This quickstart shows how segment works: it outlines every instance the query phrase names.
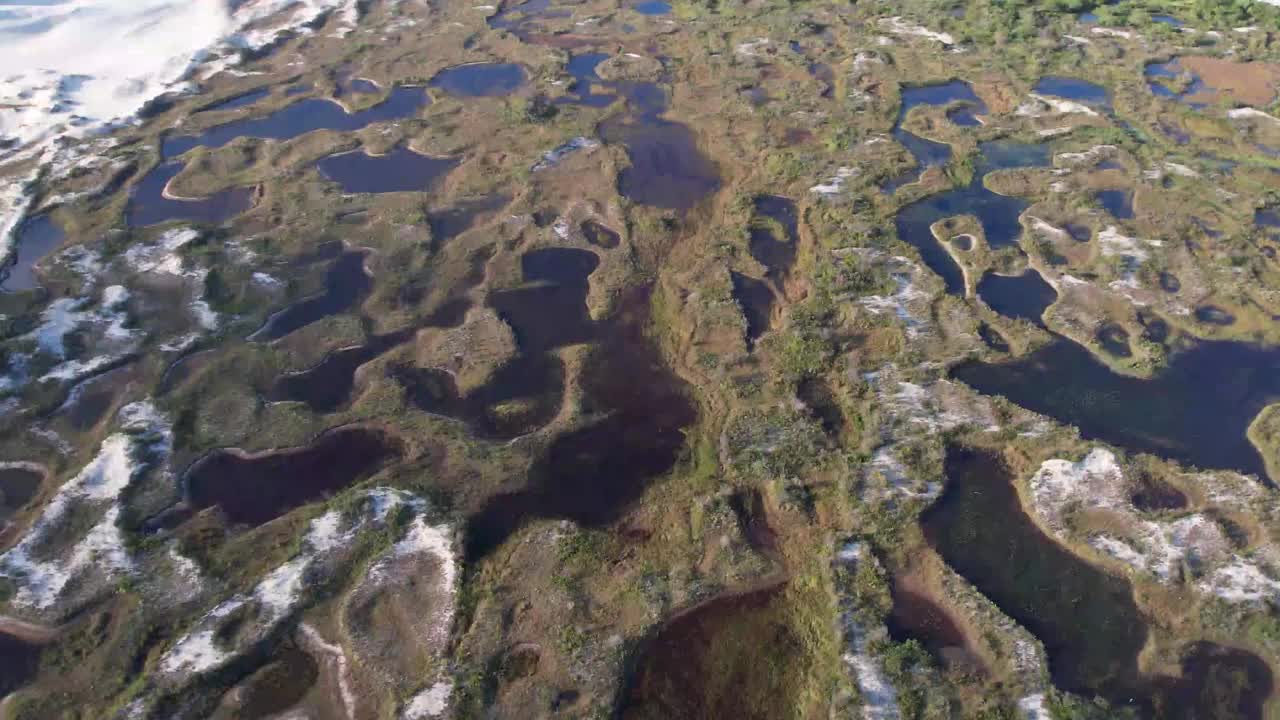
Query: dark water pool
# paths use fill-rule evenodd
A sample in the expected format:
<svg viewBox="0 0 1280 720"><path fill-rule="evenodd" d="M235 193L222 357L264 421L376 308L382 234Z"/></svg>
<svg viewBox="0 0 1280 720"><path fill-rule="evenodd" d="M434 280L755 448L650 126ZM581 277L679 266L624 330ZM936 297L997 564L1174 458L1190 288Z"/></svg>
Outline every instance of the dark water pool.
<svg viewBox="0 0 1280 720"><path fill-rule="evenodd" d="M1053 681L1060 689L1105 697L1126 704L1137 676L1137 656L1147 637L1146 623L1133 600L1130 584L1079 559L1044 534L1022 510L1009 473L998 455L988 451L949 446L946 457L947 486L937 502L920 518L928 541L947 563L1006 613L1041 640L1047 650Z"/></svg>
<svg viewBox="0 0 1280 720"><path fill-rule="evenodd" d="M0 290L8 292L20 292L34 289L40 286L35 270L36 265L49 254L60 248L66 237L60 226L47 215L41 215L25 221L20 228L12 256L0 271Z"/></svg>
<svg viewBox="0 0 1280 720"><path fill-rule="evenodd" d="M457 97L488 97L509 95L525 84L527 78L524 70L517 63L475 63L448 68L439 72L429 84Z"/></svg>
<svg viewBox="0 0 1280 720"><path fill-rule="evenodd" d="M618 97L615 93L597 93L593 91L594 86L604 84L595 71L597 66L610 56L606 53L586 53L572 55L566 65L566 71L575 79L570 89L571 95L564 102L586 107L605 107L613 103Z"/></svg>
<svg viewBox="0 0 1280 720"><path fill-rule="evenodd" d="M1132 356L1129 334L1122 326L1114 323L1103 323L1096 331L1095 338L1104 351L1116 357L1127 358Z"/></svg>
<svg viewBox="0 0 1280 720"><path fill-rule="evenodd" d="M150 172L132 189L126 209L126 221L130 227L142 227L175 220L212 225L220 225L235 216L249 209L253 205L254 188L231 188L202 199L184 200L171 199L164 196L164 191L169 182L180 173L184 166L182 162L169 162L160 165Z"/></svg>
<svg viewBox="0 0 1280 720"><path fill-rule="evenodd" d="M1131 192L1122 190L1107 190L1096 193L1096 197L1110 215L1117 219L1132 219L1134 215Z"/></svg>
<svg viewBox="0 0 1280 720"><path fill-rule="evenodd" d="M1040 327L1044 327L1043 314L1057 299L1057 292L1033 269L1029 269L1020 275L1008 276L987 272L977 286L978 294L986 304L998 313L1007 317L1026 320Z"/></svg>
<svg viewBox="0 0 1280 720"><path fill-rule="evenodd" d="M798 215L794 201L783 197L762 194L754 199L755 212L758 219L749 229L749 252L754 258L768 269L768 277L778 283L784 282L794 265L798 249Z"/></svg>
<svg viewBox="0 0 1280 720"><path fill-rule="evenodd" d="M686 125L662 118L668 106L667 93L656 83L612 82L604 86L626 98L626 110L609 117L598 125L598 134L607 143L621 145L626 148L630 165L619 173L618 184L620 193L639 204L680 211L690 209L720 188L721 182L717 166L699 150L696 136Z"/></svg>
<svg viewBox="0 0 1280 720"><path fill-rule="evenodd" d="M339 184L345 193L421 192L430 189L459 164L457 158L437 158L418 153L404 146L399 146L384 155L369 155L362 151L354 151L329 156L317 162L317 167L326 178Z"/></svg>
<svg viewBox="0 0 1280 720"><path fill-rule="evenodd" d="M746 334L748 350L753 348L757 340L770 329L773 305L775 300L773 291L767 282L735 272L730 272L734 296L742 310L746 323Z"/></svg>
<svg viewBox="0 0 1280 720"><path fill-rule="evenodd" d="M901 106L891 135L907 149L917 162L917 167L887 182L882 189L890 193L902 186L916 181L927 167L943 165L951 159L951 151L948 145L923 138L903 129L902 124L911 109L921 105L939 106L954 103L964 103L957 110L961 111L958 124L964 125L970 118L974 124L979 124L975 115L986 114L987 108L968 83L960 80L954 80L947 83L919 86L904 86L901 91Z"/></svg>
<svg viewBox="0 0 1280 720"><path fill-rule="evenodd" d="M732 718L744 720L764 720L779 716L778 694L789 672L799 672L803 662L803 641L789 625L779 621L775 606L785 601L782 585L718 598L675 616L643 643L619 699L617 717L623 720L646 720L654 718Z"/></svg>
<svg viewBox="0 0 1280 720"><path fill-rule="evenodd" d="M34 499L39 490L44 478L43 474L37 470L21 467L0 468L0 522L2 522L15 512L23 508Z"/></svg>
<svg viewBox="0 0 1280 720"><path fill-rule="evenodd" d="M647 334L650 321L650 287L630 289L620 300L614 315L601 323L582 377L584 426L557 437L532 468L526 489L492 498L470 519L467 530L467 556L474 559L488 554L531 518L566 518L585 526L602 526L617 521L653 480L669 472L681 455L685 444L684 430L696 420L696 409L689 399L685 383L667 367L658 348Z"/></svg>
<svg viewBox="0 0 1280 720"><path fill-rule="evenodd" d="M1047 537L1022 509L1010 473L998 455L990 451L949 445L946 460L947 488L921 519L926 537L948 564L1045 645L1054 684L1064 690L1108 699L1115 706L1126 706L1144 718L1202 719L1207 718L1262 718L1263 705L1273 690L1273 676L1265 662L1248 652L1205 642L1193 642L1183 648L1180 677L1149 677L1138 673L1137 657L1147 637L1147 621L1136 606L1129 583L1084 562Z"/></svg>
<svg viewBox="0 0 1280 720"><path fill-rule="evenodd" d="M1263 460L1246 436L1248 426L1265 406L1280 399L1280 349L1230 342L1202 342L1172 355L1168 367L1149 381L1115 374L1089 351L1068 340L1058 339L1022 358L994 365L970 360L953 367L951 375L987 395L1002 395L1016 404L1079 428L1084 438L1101 440L1137 452L1146 452L1204 468L1234 470L1267 478Z"/></svg>
<svg viewBox="0 0 1280 720"><path fill-rule="evenodd" d="M273 341L325 317L343 312L352 307L367 294L372 285L371 279L365 268L365 249L343 251L326 275L324 290L318 295L299 301L272 315L260 329L249 337L251 341Z"/></svg>
<svg viewBox="0 0 1280 720"><path fill-rule="evenodd" d="M899 238L915 246L928 267L944 279L948 293L963 295L965 290L963 275L951 256L933 236L930 228L933 223L955 215L974 214L982 223L988 243L994 250L1015 244L1021 232L1018 216L1030 205L1026 200L992 193L983 183L983 176L995 170L1023 167L1040 167L1049 164L1048 147L996 141L981 144L979 164L970 185L923 198L902 208L894 220Z"/></svg>
<svg viewBox="0 0 1280 720"><path fill-rule="evenodd" d="M248 455L232 450L215 451L195 463L185 474L184 486L188 502L193 508L200 509L217 506L231 523L257 526L279 517L297 507L328 496L368 477L402 452L400 442L380 431L364 428L342 428L324 433L309 445L254 455Z"/></svg>
<svg viewBox="0 0 1280 720"><path fill-rule="evenodd" d="M580 228L585 238L589 244L605 249L613 249L619 246L621 239L619 234L606 226L593 220L589 220L581 223Z"/></svg>
<svg viewBox="0 0 1280 720"><path fill-rule="evenodd" d="M0 632L0 697L6 696L35 679L40 669L41 647L8 633Z"/></svg>
<svg viewBox="0 0 1280 720"><path fill-rule="evenodd" d="M314 98L293 103L264 117L245 119L214 127L196 136L167 136L162 140L161 150L163 158L170 159L199 146L214 148L221 147L240 137L248 137L277 140L287 140L312 131L327 129L342 132L352 132L376 123L409 117L430 103L430 98L423 87L399 86L391 90L386 100L368 109L350 114L339 104L327 99Z"/></svg>

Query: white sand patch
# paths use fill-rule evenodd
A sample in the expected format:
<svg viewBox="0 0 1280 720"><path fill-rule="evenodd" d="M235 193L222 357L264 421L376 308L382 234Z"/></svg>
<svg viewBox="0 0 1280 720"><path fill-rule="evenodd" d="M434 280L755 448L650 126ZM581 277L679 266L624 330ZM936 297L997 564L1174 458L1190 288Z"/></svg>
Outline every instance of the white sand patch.
<svg viewBox="0 0 1280 720"><path fill-rule="evenodd" d="M948 46L956 44L953 36L947 33L933 31L923 26L906 21L900 16L879 19L879 26L887 32L897 35L921 37L932 40Z"/></svg>
<svg viewBox="0 0 1280 720"><path fill-rule="evenodd" d="M919 337L924 331L925 323L919 315L919 309L913 309L912 304L927 301L932 297L916 285L909 274L900 273L892 276L896 286L895 292L887 296L879 295L866 296L859 299L859 303L875 316L888 311L902 321L909 338Z"/></svg>
<svg viewBox="0 0 1280 720"><path fill-rule="evenodd" d="M275 291L284 288L284 282L277 278L265 272L254 272L250 279L257 285L268 290Z"/></svg>
<svg viewBox="0 0 1280 720"><path fill-rule="evenodd" d="M1266 121L1274 123L1280 123L1280 119L1263 111L1250 107L1242 107L1229 110L1226 115L1231 119L1236 120L1257 120Z"/></svg>
<svg viewBox="0 0 1280 720"><path fill-rule="evenodd" d="M405 492L385 488L368 491L362 510L353 519L334 509L312 520L302 541L299 554L267 574L252 591L226 600L203 617L161 658L160 669L163 674L177 678L188 677L216 669L266 637L305 601L305 589L329 573L341 571L342 563L333 561L349 553L362 533L382 530L394 509L405 506L420 514L426 510L426 502ZM434 530L422 531L425 522L421 516L415 518L405 536L393 546L393 550L432 552L439 550L439 539ZM222 647L213 641L232 613L243 616L243 626L232 643ZM448 577L451 587L456 578L451 552Z"/></svg>
<svg viewBox="0 0 1280 720"><path fill-rule="evenodd" d="M64 483L20 542L0 557L0 575L13 579L18 587L13 600L14 605L44 610L52 607L62 596L69 583L90 571L109 578L130 570L133 565L116 522L120 512L119 495L150 466L141 461L148 457L154 464L167 460L172 448L172 434L167 422L149 402L126 405L118 414L119 432L109 436L102 443L97 454L75 477ZM48 540L73 512L78 516L96 511L101 514L96 522L69 551L49 553Z"/></svg>
<svg viewBox="0 0 1280 720"><path fill-rule="evenodd" d="M767 38L761 37L748 41L742 42L735 46L735 53L740 56L747 57L756 57L771 51L773 47L772 41Z"/></svg>
<svg viewBox="0 0 1280 720"><path fill-rule="evenodd" d="M1142 240L1122 234L1115 226L1109 226L1097 233L1097 240L1103 256L1125 256L1139 262L1146 260L1150 256L1145 246L1158 246L1158 244L1151 241Z"/></svg>
<svg viewBox="0 0 1280 720"><path fill-rule="evenodd" d="M162 274L184 277L190 274L184 267L184 260L178 251L200 237L199 231L191 228L175 228L164 233L152 243L138 243L130 247L124 254L124 262L136 272Z"/></svg>
<svg viewBox="0 0 1280 720"><path fill-rule="evenodd" d="M1029 94L1029 98L1037 104L1027 103L1019 106L1015 111L1016 116L1041 117L1046 114L1080 114L1090 116L1098 116L1098 112L1083 103L1053 96L1033 92Z"/></svg>
<svg viewBox="0 0 1280 720"><path fill-rule="evenodd" d="M1054 166L1064 168L1070 168L1091 167L1104 160L1114 158L1118 153L1118 148L1113 145L1096 145L1086 151L1061 153L1054 155Z"/></svg>
<svg viewBox="0 0 1280 720"><path fill-rule="evenodd" d="M1253 604L1280 599L1280 582L1263 573L1258 566L1246 560L1238 559L1231 564L1218 568L1198 583L1197 587L1203 592L1214 595L1230 603Z"/></svg>
<svg viewBox="0 0 1280 720"><path fill-rule="evenodd" d="M810 192L823 196L829 197L837 195L841 193L847 180L852 177L856 176L858 172L857 168L843 166L838 168L834 174L823 182L811 187Z"/></svg>
<svg viewBox="0 0 1280 720"><path fill-rule="evenodd" d="M1052 720L1053 716L1046 704L1046 697L1043 693L1039 693L1021 698L1017 704L1019 713L1024 720Z"/></svg>
<svg viewBox="0 0 1280 720"><path fill-rule="evenodd" d="M40 349L59 358L65 357L64 337L68 334L88 324L100 338L93 345L96 354L90 358L69 360L55 366L41 377L41 381L54 381L61 382L79 380L123 358L136 349L141 339L141 332L124 327L129 320L126 304L130 296L126 288L116 285L103 289L99 306L91 311L81 311L88 301L84 298L60 304L64 298L52 303L43 316L45 323L27 336L35 339Z"/></svg>
<svg viewBox="0 0 1280 720"><path fill-rule="evenodd" d="M1079 462L1057 459L1045 460L1030 481L1032 508L1055 533L1065 533L1067 529L1065 519L1067 512L1075 505L1086 502L1090 507L1114 509L1130 506L1124 478L1116 457L1109 449L1095 448Z"/></svg>
<svg viewBox="0 0 1280 720"><path fill-rule="evenodd" d="M440 681L414 696L403 710L402 717L406 720L421 720L422 718L439 717L445 712L453 689L452 683L448 681Z"/></svg>
<svg viewBox="0 0 1280 720"><path fill-rule="evenodd" d="M1111 28L1099 27L1095 27L1090 30L1095 35L1125 39L1132 39L1136 34L1130 31Z"/></svg>
<svg viewBox="0 0 1280 720"><path fill-rule="evenodd" d="M878 660L870 653L868 633L855 619L853 609L847 600L841 600L841 624L846 645L842 660L854 676L862 699L862 719L867 720L895 720L900 717L896 691L883 671ZM869 561L861 543L849 542L840 547L836 554L836 564L849 574L855 573L858 562Z"/></svg>
<svg viewBox="0 0 1280 720"><path fill-rule="evenodd" d="M558 166L568 156L579 151L590 150L600 147L600 142L586 137L576 137L543 154L542 158L530 168L532 172L538 172Z"/></svg>

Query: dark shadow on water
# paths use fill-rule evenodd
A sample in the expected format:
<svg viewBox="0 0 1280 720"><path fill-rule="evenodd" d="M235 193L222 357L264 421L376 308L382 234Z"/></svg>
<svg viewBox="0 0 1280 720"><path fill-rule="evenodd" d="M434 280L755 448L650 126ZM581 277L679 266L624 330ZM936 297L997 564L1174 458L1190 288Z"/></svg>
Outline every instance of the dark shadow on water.
<svg viewBox="0 0 1280 720"><path fill-rule="evenodd" d="M1060 689L1092 695L1096 693L1124 704L1137 678L1137 656L1147 637L1146 624L1134 602L1129 582L1108 574L1077 558L1042 533L1023 511L1009 473L998 455L989 451L949 446L946 457L947 486L938 501L920 518L927 540L946 562L1009 616L1041 640L1047 652L1053 681Z"/></svg>
<svg viewBox="0 0 1280 720"><path fill-rule="evenodd" d="M527 78L524 70L516 63L473 63L448 68L439 72L432 80L430 85L456 97L491 97L509 95L525 84Z"/></svg>
<svg viewBox="0 0 1280 720"><path fill-rule="evenodd" d="M218 225L251 208L255 191L251 188L234 188L222 191L206 198L191 200L177 200L164 197L164 191L169 182L180 173L184 166L181 162L169 162L156 167L133 187L126 209L126 221L130 227L143 227L173 220L179 220L214 225Z"/></svg>
<svg viewBox="0 0 1280 720"><path fill-rule="evenodd" d="M356 249L343 252L326 275L325 288L320 294L300 301L272 315L261 328L248 339L255 341L273 341L325 317L343 312L352 307L367 294L372 285L371 278L365 268L366 249Z"/></svg>
<svg viewBox="0 0 1280 720"><path fill-rule="evenodd" d="M240 108L249 106L268 96L271 92L270 88L261 88L229 98L225 100L219 101L199 109L197 112L203 112L220 111Z"/></svg>
<svg viewBox="0 0 1280 720"><path fill-rule="evenodd" d="M1182 510L1190 506L1186 494L1164 481L1145 473L1140 473L1129 499L1138 510L1149 512L1155 512L1169 510Z"/></svg>
<svg viewBox="0 0 1280 720"><path fill-rule="evenodd" d="M597 66L610 56L606 53L586 53L582 54L574 54L567 63L566 70L575 80L570 89L571 96L560 100L565 103L594 108L606 107L619 98L616 94L598 94L593 91L593 86L604 83L596 73Z"/></svg>
<svg viewBox="0 0 1280 720"><path fill-rule="evenodd" d="M1012 618L1039 638L1047 651L1052 679L1057 687L1087 696L1100 695L1118 706L1130 706L1140 717L1197 720L1208 718L1262 718L1263 705L1273 690L1272 673L1264 661L1248 652L1205 642L1193 642L1183 649L1181 677L1149 677L1138 674L1137 657L1147 637L1147 624L1133 600L1130 584L1083 561L1043 534L1023 511L1010 473L999 456L990 451L949 445L946 460L947 488L921 519L926 537L947 563Z"/></svg>
<svg viewBox="0 0 1280 720"><path fill-rule="evenodd" d="M613 316L600 323L597 340L581 376L585 425L555 438L531 471L526 489L493 497L468 521L467 558L477 559L489 554L527 521L534 518L565 518L590 527L614 523L641 494L650 482L672 469L685 445L684 430L696 420L696 410L687 396L685 383L667 367L661 354L647 334L650 317L650 288L644 287L628 291L621 299Z"/></svg>
<svg viewBox="0 0 1280 720"><path fill-rule="evenodd" d="M369 155L362 151L354 151L329 156L318 161L317 167L326 178L339 184L345 193L419 192L430 189L459 164L457 158L437 158L418 153L404 146L398 146L385 155Z"/></svg>
<svg viewBox="0 0 1280 720"><path fill-rule="evenodd" d="M293 103L264 117L245 119L214 127L196 136L167 136L162 140L161 150L163 159L170 159L198 146L219 148L240 137L248 137L276 140L287 140L315 130L327 129L342 132L352 132L376 123L409 117L431 102L425 88L400 86L392 89L384 101L368 109L350 114L339 104L327 99L312 98Z"/></svg>
<svg viewBox="0 0 1280 720"><path fill-rule="evenodd" d="M774 294L768 283L739 273L730 271L734 296L741 308L746 322L746 336L748 349L752 349L759 338L770 329L774 299Z"/></svg>
<svg viewBox="0 0 1280 720"><path fill-rule="evenodd" d="M1005 353L1009 352L1010 348L1008 343L1002 335L988 324L983 323L978 326L978 333L981 340L990 348L995 351Z"/></svg>
<svg viewBox="0 0 1280 720"><path fill-rule="evenodd" d="M1196 308L1194 314L1197 320L1202 323L1212 325L1224 327L1229 326L1235 323L1235 317L1230 313L1219 307L1211 305L1204 305Z"/></svg>
<svg viewBox="0 0 1280 720"><path fill-rule="evenodd" d="M950 375L987 395L1000 395L1021 406L1079 428L1084 438L1108 442L1135 452L1147 452L1204 468L1234 470L1268 479L1263 460L1246 436L1248 426L1265 406L1280 399L1280 349L1230 342L1202 342L1172 355L1167 368L1148 381L1116 374L1080 345L1064 339L1058 339L1018 360L992 364L969 360L954 367Z"/></svg>
<svg viewBox="0 0 1280 720"><path fill-rule="evenodd" d="M272 402L287 401L302 401L318 413L333 412L346 404L354 387L355 373L359 367L412 337L412 332L405 331L375 336L364 345L341 349L330 354L315 366L306 370L281 376L266 394L266 399Z"/></svg>
<svg viewBox="0 0 1280 720"><path fill-rule="evenodd" d="M773 223L757 221L752 224L749 235L749 251L754 258L768 269L767 277L781 287L785 282L795 262L798 250L798 217L795 203L787 198L769 195L755 197L754 206L756 215ZM780 228L783 232L780 238L775 230Z"/></svg>
<svg viewBox="0 0 1280 720"><path fill-rule="evenodd" d="M1040 327L1044 327L1043 314L1057 299L1057 292L1033 269L1029 269L1017 276L1006 276L988 272L977 285L978 295L996 312L1007 317L1026 320Z"/></svg>
<svg viewBox="0 0 1280 720"><path fill-rule="evenodd" d="M580 226L582 233L589 244L605 249L613 249L619 246L621 238L619 234L606 226L593 220L586 220Z"/></svg>
<svg viewBox="0 0 1280 720"><path fill-rule="evenodd" d="M803 402L810 412L820 423L827 434L833 437L838 436L843 432L846 424L846 418L829 384L820 377L809 377L800 381L797 386L797 398Z"/></svg>
<svg viewBox="0 0 1280 720"><path fill-rule="evenodd" d="M44 480L44 474L36 470L23 467L12 467L8 468L0 468L0 527L16 512L22 509L35 498Z"/></svg>
<svg viewBox="0 0 1280 720"><path fill-rule="evenodd" d="M184 487L188 503L196 510L217 506L231 523L257 526L279 517L293 509L341 490L371 475L403 451L399 442L381 431L356 427L333 430L323 434L308 446L250 455L231 450L214 451L196 462L185 474Z"/></svg>
<svg viewBox="0 0 1280 720"><path fill-rule="evenodd" d="M1095 338L1105 351L1116 357L1123 358L1128 358L1132 356L1129 334L1123 327L1115 323L1108 322L1100 325L1095 334Z"/></svg>
<svg viewBox="0 0 1280 720"><path fill-rule="evenodd" d="M1021 232L1018 216L1030 205L1026 200L997 194L987 189L982 181L986 174L998 170L1025 167L1043 167L1049 163L1048 146L1021 144L997 141L980 144L978 165L970 185L927 197L906 206L896 215L895 222L899 238L915 246L927 266L944 280L948 293L963 295L965 290L964 280L960 269L947 251L934 237L930 228L937 221L957 215L975 214L982 224L988 244L995 250L1015 244Z"/></svg>
<svg viewBox="0 0 1280 720"><path fill-rule="evenodd" d="M24 221L18 232L13 254L0 271L0 290L7 292L20 292L40 288L39 280L35 272L36 265L49 254L60 248L66 237L60 226L47 215L41 215Z"/></svg>

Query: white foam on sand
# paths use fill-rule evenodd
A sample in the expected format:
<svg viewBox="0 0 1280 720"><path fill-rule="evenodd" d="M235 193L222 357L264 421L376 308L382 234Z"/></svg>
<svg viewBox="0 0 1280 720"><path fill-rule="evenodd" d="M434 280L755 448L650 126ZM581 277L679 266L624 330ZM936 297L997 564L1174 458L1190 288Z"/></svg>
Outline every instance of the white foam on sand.
<svg viewBox="0 0 1280 720"><path fill-rule="evenodd" d="M0 136L12 149L0 152L0 162L35 160L33 167L22 176L6 178L0 197L0 259L9 254L13 235L29 205L29 186L39 175L41 167L68 170L75 168L83 154L64 141L87 138L132 120L148 102L168 92L189 90L193 82L239 63L243 52L267 48L278 42L288 30L303 31L329 13L338 12L348 26L358 20L358 0L246 0L234 4L223 0L42 0L19 4L5 3L0 19L0 108Z"/></svg>

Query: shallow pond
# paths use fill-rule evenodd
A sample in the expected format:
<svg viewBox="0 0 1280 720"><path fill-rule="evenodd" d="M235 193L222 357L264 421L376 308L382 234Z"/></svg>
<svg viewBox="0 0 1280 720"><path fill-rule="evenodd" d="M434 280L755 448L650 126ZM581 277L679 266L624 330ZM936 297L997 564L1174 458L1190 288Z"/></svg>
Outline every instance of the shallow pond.
<svg viewBox="0 0 1280 720"><path fill-rule="evenodd" d="M609 87L616 89L627 98L628 110L603 121L598 128L599 135L607 143L624 145L631 165L620 172L618 180L619 192L635 202L650 206L681 211L690 209L721 186L718 167L699 150L696 137L686 125L660 117L667 107L666 93L658 85L647 83L610 83Z"/></svg>
<svg viewBox="0 0 1280 720"><path fill-rule="evenodd" d="M249 106L267 97L271 93L271 88L263 88L251 91L220 101L211 104L199 109L197 112L203 112L220 111L240 108Z"/></svg>
<svg viewBox="0 0 1280 720"><path fill-rule="evenodd" d="M126 210L126 221L130 227L142 227L175 220L214 225L220 225L235 216L249 209L253 205L254 188L233 188L216 193L206 198L185 200L172 199L165 196L165 189L169 182L181 172L184 166L182 162L168 162L155 168L132 188Z"/></svg>
<svg viewBox="0 0 1280 720"><path fill-rule="evenodd" d="M566 71L575 79L570 89L570 97L561 99L565 103L588 107L605 107L613 103L618 96L612 93L605 94L593 92L593 86L604 83L595 71L599 64L610 57L607 53L586 53L572 55L566 65Z"/></svg>
<svg viewBox="0 0 1280 720"><path fill-rule="evenodd" d="M300 506L326 497L368 477L401 453L400 443L382 432L365 428L343 428L324 433L307 446L257 454L248 454L233 450L216 450L193 464L184 477L184 486L188 502L195 510L217 506L231 523L257 526L279 517Z"/></svg>
<svg viewBox="0 0 1280 720"><path fill-rule="evenodd" d="M326 274L324 290L318 295L299 301L272 315L261 328L248 339L257 341L273 341L325 317L343 312L354 306L368 292L372 285L371 278L365 268L365 250L358 249L344 251Z"/></svg>
<svg viewBox="0 0 1280 720"><path fill-rule="evenodd" d="M646 0L632 5L632 9L641 14L651 16L658 16L670 14L672 10L671 4L660 0Z"/></svg>
<svg viewBox="0 0 1280 720"><path fill-rule="evenodd" d="M671 470L685 446L685 429L696 420L696 409L688 398L685 383L666 366L663 356L647 333L650 323L650 287L640 287L625 293L612 316L600 323L597 340L581 376L583 417L594 420L555 439L531 470L526 489L491 498L468 522L467 553L470 558L484 557L531 518L565 518L586 526L602 526L616 521L644 491L650 482Z"/></svg>
<svg viewBox="0 0 1280 720"><path fill-rule="evenodd" d="M796 205L791 199L769 195L762 195L754 199L755 214L761 219L752 223L749 232L749 251L751 256L767 268L769 278L780 284L785 281L795 261L798 250L798 222ZM778 228L782 231L780 238L777 232Z"/></svg>
<svg viewBox="0 0 1280 720"><path fill-rule="evenodd" d="M20 292L34 289L40 286L35 267L40 261L51 253L60 248L66 237L61 227L47 215L41 215L25 221L20 228L11 258L0 272L0 290L7 292Z"/></svg>
<svg viewBox="0 0 1280 720"><path fill-rule="evenodd" d="M1106 190L1096 193L1096 197L1106 211L1113 217L1117 219L1132 219L1134 215L1131 192L1121 190Z"/></svg>
<svg viewBox="0 0 1280 720"><path fill-rule="evenodd" d="M1280 350L1233 342L1202 342L1172 355L1167 368L1148 381L1114 373L1087 350L1067 339L1058 339L1018 360L991 364L969 360L954 367L950 375L987 395L1000 395L1021 406L1079 428L1083 437L1111 443L1135 452L1147 452L1204 468L1234 470L1267 478L1263 460L1246 436L1247 428L1263 407L1280 399Z"/></svg>
<svg viewBox="0 0 1280 720"><path fill-rule="evenodd" d="M996 194L983 185L983 176L995 170L1023 167L1039 167L1049 164L1048 147L1041 145L1027 145L996 141L979 145L980 158L970 185L923 198L902 208L894 220L899 238L915 246L927 266L944 280L949 294L964 295L965 287L962 272L945 248L934 237L930 228L937 221L957 215L974 214L981 222L988 243L994 250L1016 244L1022 229L1017 218L1030 204L1024 199Z"/></svg>
<svg viewBox="0 0 1280 720"><path fill-rule="evenodd" d="M1033 92L1043 95L1063 98L1088 105L1100 107L1109 107L1110 103L1108 91L1100 85L1082 79L1058 76L1045 76L1039 80L1033 88Z"/></svg>
<svg viewBox="0 0 1280 720"><path fill-rule="evenodd" d="M376 193L424 191L431 188L458 165L459 161L454 158L437 158L418 153L404 146L399 146L384 155L369 155L362 151L354 151L328 156L318 162L317 167L326 178L339 184L345 193Z"/></svg>
<svg viewBox="0 0 1280 720"><path fill-rule="evenodd" d="M948 145L923 138L903 129L902 124L912 108L922 105L938 106L961 102L969 116L961 114L961 125L971 117L974 124L979 124L974 114L986 114L987 108L968 83L960 80L954 80L947 83L919 86L904 86L901 91L901 106L891 135L907 149L917 162L917 166L901 175L888 181L882 188L886 192L891 193L899 187L916 181L927 167L943 165L951 159L951 150Z"/></svg>
<svg viewBox="0 0 1280 720"><path fill-rule="evenodd" d="M288 140L309 132L325 129L341 132L354 132L375 123L407 118L430 103L430 98L423 87L398 86L392 89L384 101L365 110L350 114L340 104L328 99L313 98L293 103L264 117L250 118L216 126L195 136L172 135L164 137L161 147L162 158L170 159L199 146L219 148L240 137L248 137L276 140Z"/></svg>
<svg viewBox="0 0 1280 720"><path fill-rule="evenodd" d="M1135 605L1128 582L1106 573L1081 560L1044 535L1022 509L1010 476L999 456L989 451L949 446L945 464L947 484L941 497L920 519L928 541L947 563L1012 618L1039 638L1045 646L1054 683L1061 689L1125 701L1137 676L1136 659L1147 637L1146 623Z"/></svg>
<svg viewBox="0 0 1280 720"><path fill-rule="evenodd" d="M759 338L770 329L773 307L775 299L772 289L767 282L736 272L730 272L734 296L742 310L746 324L747 349L752 349Z"/></svg>
<svg viewBox="0 0 1280 720"><path fill-rule="evenodd" d="M448 68L439 72L432 80L430 85L456 97L491 97L509 95L524 85L527 79L526 72L516 63L473 63Z"/></svg>
<svg viewBox="0 0 1280 720"><path fill-rule="evenodd" d="M1007 317L1026 320L1040 327L1044 327L1043 314L1057 299L1057 292L1033 269L1029 269L1020 275L1008 276L987 272L977 286L977 294L992 310Z"/></svg>

